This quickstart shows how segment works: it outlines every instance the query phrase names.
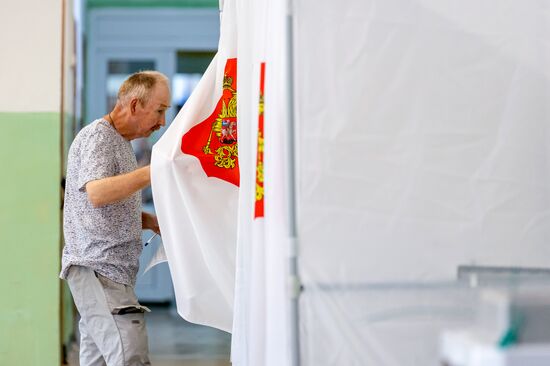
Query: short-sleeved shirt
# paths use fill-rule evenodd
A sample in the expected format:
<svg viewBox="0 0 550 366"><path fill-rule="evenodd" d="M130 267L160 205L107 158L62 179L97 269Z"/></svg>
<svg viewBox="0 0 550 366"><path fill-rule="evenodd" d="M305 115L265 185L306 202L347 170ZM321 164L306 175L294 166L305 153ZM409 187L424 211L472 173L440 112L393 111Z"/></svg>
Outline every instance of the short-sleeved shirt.
<svg viewBox="0 0 550 366"><path fill-rule="evenodd" d="M66 279L70 266L75 265L87 267L118 283L134 286L139 265L139 257L142 251L141 234L141 193L138 191L126 199L100 207L94 208L88 198L85 185L91 181L127 173L137 169L136 158L130 143L119 134L117 130L104 119L98 119L81 130L74 140L69 150L67 169L64 206L64 236L65 240L60 277Z"/></svg>

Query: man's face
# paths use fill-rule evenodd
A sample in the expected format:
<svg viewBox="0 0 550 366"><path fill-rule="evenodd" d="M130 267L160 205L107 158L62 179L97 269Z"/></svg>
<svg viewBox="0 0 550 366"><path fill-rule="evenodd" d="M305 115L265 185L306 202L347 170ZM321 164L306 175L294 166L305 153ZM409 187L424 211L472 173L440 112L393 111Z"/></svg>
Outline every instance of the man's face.
<svg viewBox="0 0 550 366"><path fill-rule="evenodd" d="M140 137L148 137L155 131L165 125L165 117L166 111L170 106L170 93L168 87L163 83L157 83L151 93L149 100L145 105L141 105L141 103L137 103L136 108L137 129L136 134Z"/></svg>

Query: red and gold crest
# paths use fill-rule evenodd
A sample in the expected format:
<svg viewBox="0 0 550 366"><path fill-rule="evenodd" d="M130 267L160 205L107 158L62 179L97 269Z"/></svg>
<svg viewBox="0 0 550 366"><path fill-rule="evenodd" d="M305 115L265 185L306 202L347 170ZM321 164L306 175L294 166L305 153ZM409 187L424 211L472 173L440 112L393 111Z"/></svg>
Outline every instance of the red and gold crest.
<svg viewBox="0 0 550 366"><path fill-rule="evenodd" d="M264 91L265 69L265 63L261 63L260 78L259 108L258 127L257 161L256 168L256 188L254 218L264 217Z"/></svg>
<svg viewBox="0 0 550 366"><path fill-rule="evenodd" d="M223 88L223 93L212 114L205 120L191 128L182 138L181 151L186 154L192 155L198 158L205 173L210 177L216 177L239 186L239 174L237 132L237 58L227 60L224 71Z"/></svg>

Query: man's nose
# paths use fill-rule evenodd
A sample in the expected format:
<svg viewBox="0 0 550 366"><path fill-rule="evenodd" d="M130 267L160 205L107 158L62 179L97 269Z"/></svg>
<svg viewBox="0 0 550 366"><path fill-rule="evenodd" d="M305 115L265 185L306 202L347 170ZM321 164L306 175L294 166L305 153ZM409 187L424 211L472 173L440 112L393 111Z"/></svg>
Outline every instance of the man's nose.
<svg viewBox="0 0 550 366"><path fill-rule="evenodd" d="M165 126L166 122L166 118L164 114L163 114L160 119L159 124L161 126Z"/></svg>

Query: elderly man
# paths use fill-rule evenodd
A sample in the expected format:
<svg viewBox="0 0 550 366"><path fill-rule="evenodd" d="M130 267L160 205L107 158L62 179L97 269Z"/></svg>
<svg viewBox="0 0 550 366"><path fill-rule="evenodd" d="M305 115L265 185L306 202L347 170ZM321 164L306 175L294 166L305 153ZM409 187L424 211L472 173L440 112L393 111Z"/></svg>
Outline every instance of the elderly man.
<svg viewBox="0 0 550 366"><path fill-rule="evenodd" d="M80 366L105 365L111 366L136 365L149 365L147 337L143 312L149 310L139 304L134 291L139 264L138 260L142 250L141 229L149 229L159 233L158 223L155 216L141 212L141 190L150 184L150 166L139 168L129 140L141 137L146 137L165 124L165 114L170 105L170 95L168 79L161 73L153 71L143 71L131 75L120 87L116 105L111 112L82 129L72 143L68 158L64 214L64 228L65 246L63 250L61 277L67 280L75 303L81 317L79 327L81 336L80 349Z"/></svg>

